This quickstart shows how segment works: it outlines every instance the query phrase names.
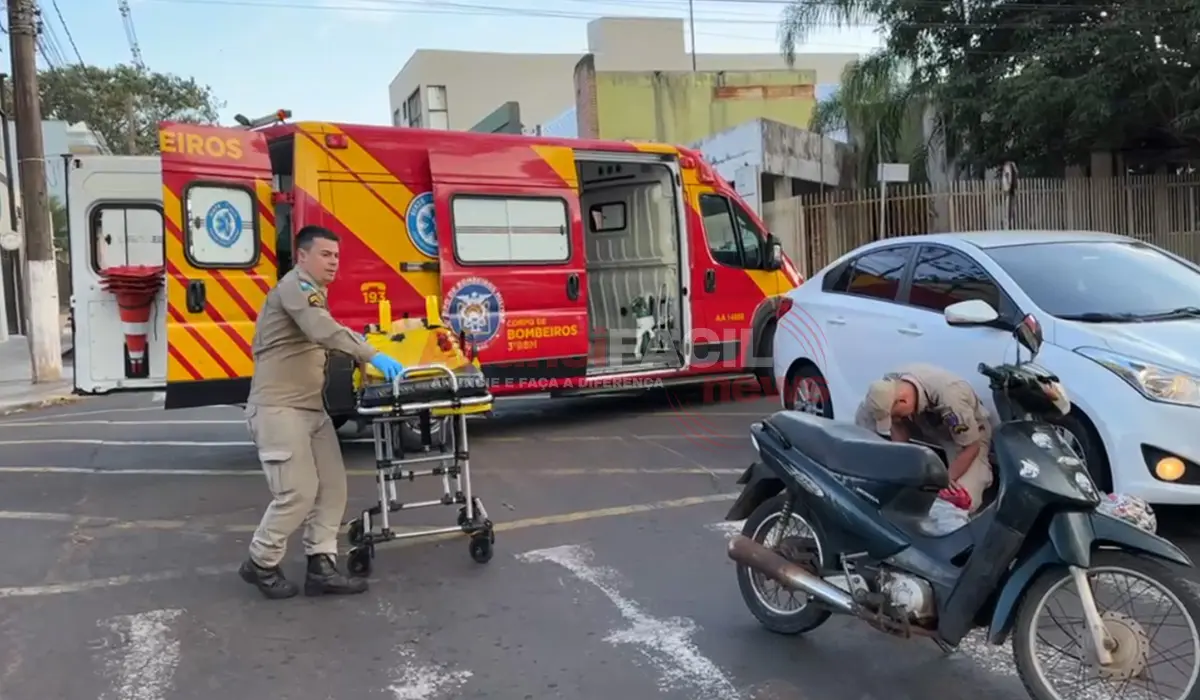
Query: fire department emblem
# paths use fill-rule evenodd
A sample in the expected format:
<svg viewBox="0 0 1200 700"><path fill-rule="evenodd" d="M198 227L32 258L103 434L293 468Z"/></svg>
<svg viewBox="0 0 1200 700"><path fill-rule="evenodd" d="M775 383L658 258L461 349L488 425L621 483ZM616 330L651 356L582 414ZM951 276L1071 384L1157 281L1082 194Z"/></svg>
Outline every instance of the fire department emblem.
<svg viewBox="0 0 1200 700"><path fill-rule="evenodd" d="M448 292L442 314L456 334L463 333L468 344L472 344L481 350L497 337L504 322L505 311L503 297L490 281L476 276L462 280Z"/></svg>

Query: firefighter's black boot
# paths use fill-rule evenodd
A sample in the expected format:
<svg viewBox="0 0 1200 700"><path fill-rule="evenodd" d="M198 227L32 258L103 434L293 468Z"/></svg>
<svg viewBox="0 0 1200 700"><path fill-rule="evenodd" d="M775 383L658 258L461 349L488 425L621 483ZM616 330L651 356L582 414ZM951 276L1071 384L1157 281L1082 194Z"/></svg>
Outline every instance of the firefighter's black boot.
<svg viewBox="0 0 1200 700"><path fill-rule="evenodd" d="M239 567L239 573L242 579L248 583L257 587L263 595L269 599L284 599L296 596L299 592L299 587L294 583L287 580L279 567L263 568L249 558Z"/></svg>
<svg viewBox="0 0 1200 700"><path fill-rule="evenodd" d="M326 554L309 555L305 588L305 594L309 596L358 594L366 591L368 587L367 581L362 578L348 577L339 572L336 565L335 556Z"/></svg>

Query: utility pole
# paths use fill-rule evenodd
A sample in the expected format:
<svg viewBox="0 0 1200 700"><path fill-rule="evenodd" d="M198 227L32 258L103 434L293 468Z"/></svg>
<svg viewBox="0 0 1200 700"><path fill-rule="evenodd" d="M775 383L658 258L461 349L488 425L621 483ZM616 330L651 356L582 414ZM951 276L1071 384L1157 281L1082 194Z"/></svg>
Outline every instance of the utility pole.
<svg viewBox="0 0 1200 700"><path fill-rule="evenodd" d="M17 150L23 206L23 221L29 296L28 311L33 383L55 382L62 378L61 337L56 263L50 221L36 59L36 39L40 26L39 13L33 0L8 0L8 22L13 72Z"/></svg>
<svg viewBox="0 0 1200 700"><path fill-rule="evenodd" d="M695 26L694 9L694 0L689 0L688 4L689 10L689 19L691 46L691 64L693 73L697 71L697 52Z"/></svg>

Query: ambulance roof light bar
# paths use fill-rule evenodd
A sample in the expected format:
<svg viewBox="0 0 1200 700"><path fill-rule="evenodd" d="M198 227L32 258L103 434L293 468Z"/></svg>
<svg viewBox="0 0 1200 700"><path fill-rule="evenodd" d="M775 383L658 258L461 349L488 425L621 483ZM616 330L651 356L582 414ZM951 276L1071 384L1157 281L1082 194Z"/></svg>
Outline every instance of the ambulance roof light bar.
<svg viewBox="0 0 1200 700"><path fill-rule="evenodd" d="M292 113L290 110L280 109L268 115L251 120L241 114L234 115L234 120L243 128L248 130L283 122L292 117Z"/></svg>

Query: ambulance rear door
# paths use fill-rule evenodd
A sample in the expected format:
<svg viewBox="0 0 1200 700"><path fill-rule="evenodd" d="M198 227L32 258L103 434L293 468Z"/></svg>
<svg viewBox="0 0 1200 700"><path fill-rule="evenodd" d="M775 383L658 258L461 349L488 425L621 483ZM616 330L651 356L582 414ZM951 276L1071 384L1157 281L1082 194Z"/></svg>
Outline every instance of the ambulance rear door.
<svg viewBox="0 0 1200 700"><path fill-rule="evenodd" d="M587 284L577 174L573 148L532 144L511 139L498 139L493 143L462 150L430 152L444 318L479 351L479 361L499 392L560 389L569 387L586 376L589 346Z"/></svg>
<svg viewBox="0 0 1200 700"><path fill-rule="evenodd" d="M117 298L103 287L104 270L126 266L162 267L164 259L161 166L157 156L118 156L97 154L72 156L65 161L66 206L68 219L74 351L74 378L76 389L82 393L103 393L115 390L162 388L167 377L166 294L161 288L152 300L145 329L145 361L135 362L126 344Z"/></svg>
<svg viewBox="0 0 1200 700"><path fill-rule="evenodd" d="M168 344L166 409L245 403L253 370L251 350L255 321L266 295L278 279L272 197L272 174L265 135L257 131L174 123L160 125L168 306L167 319Z"/></svg>

